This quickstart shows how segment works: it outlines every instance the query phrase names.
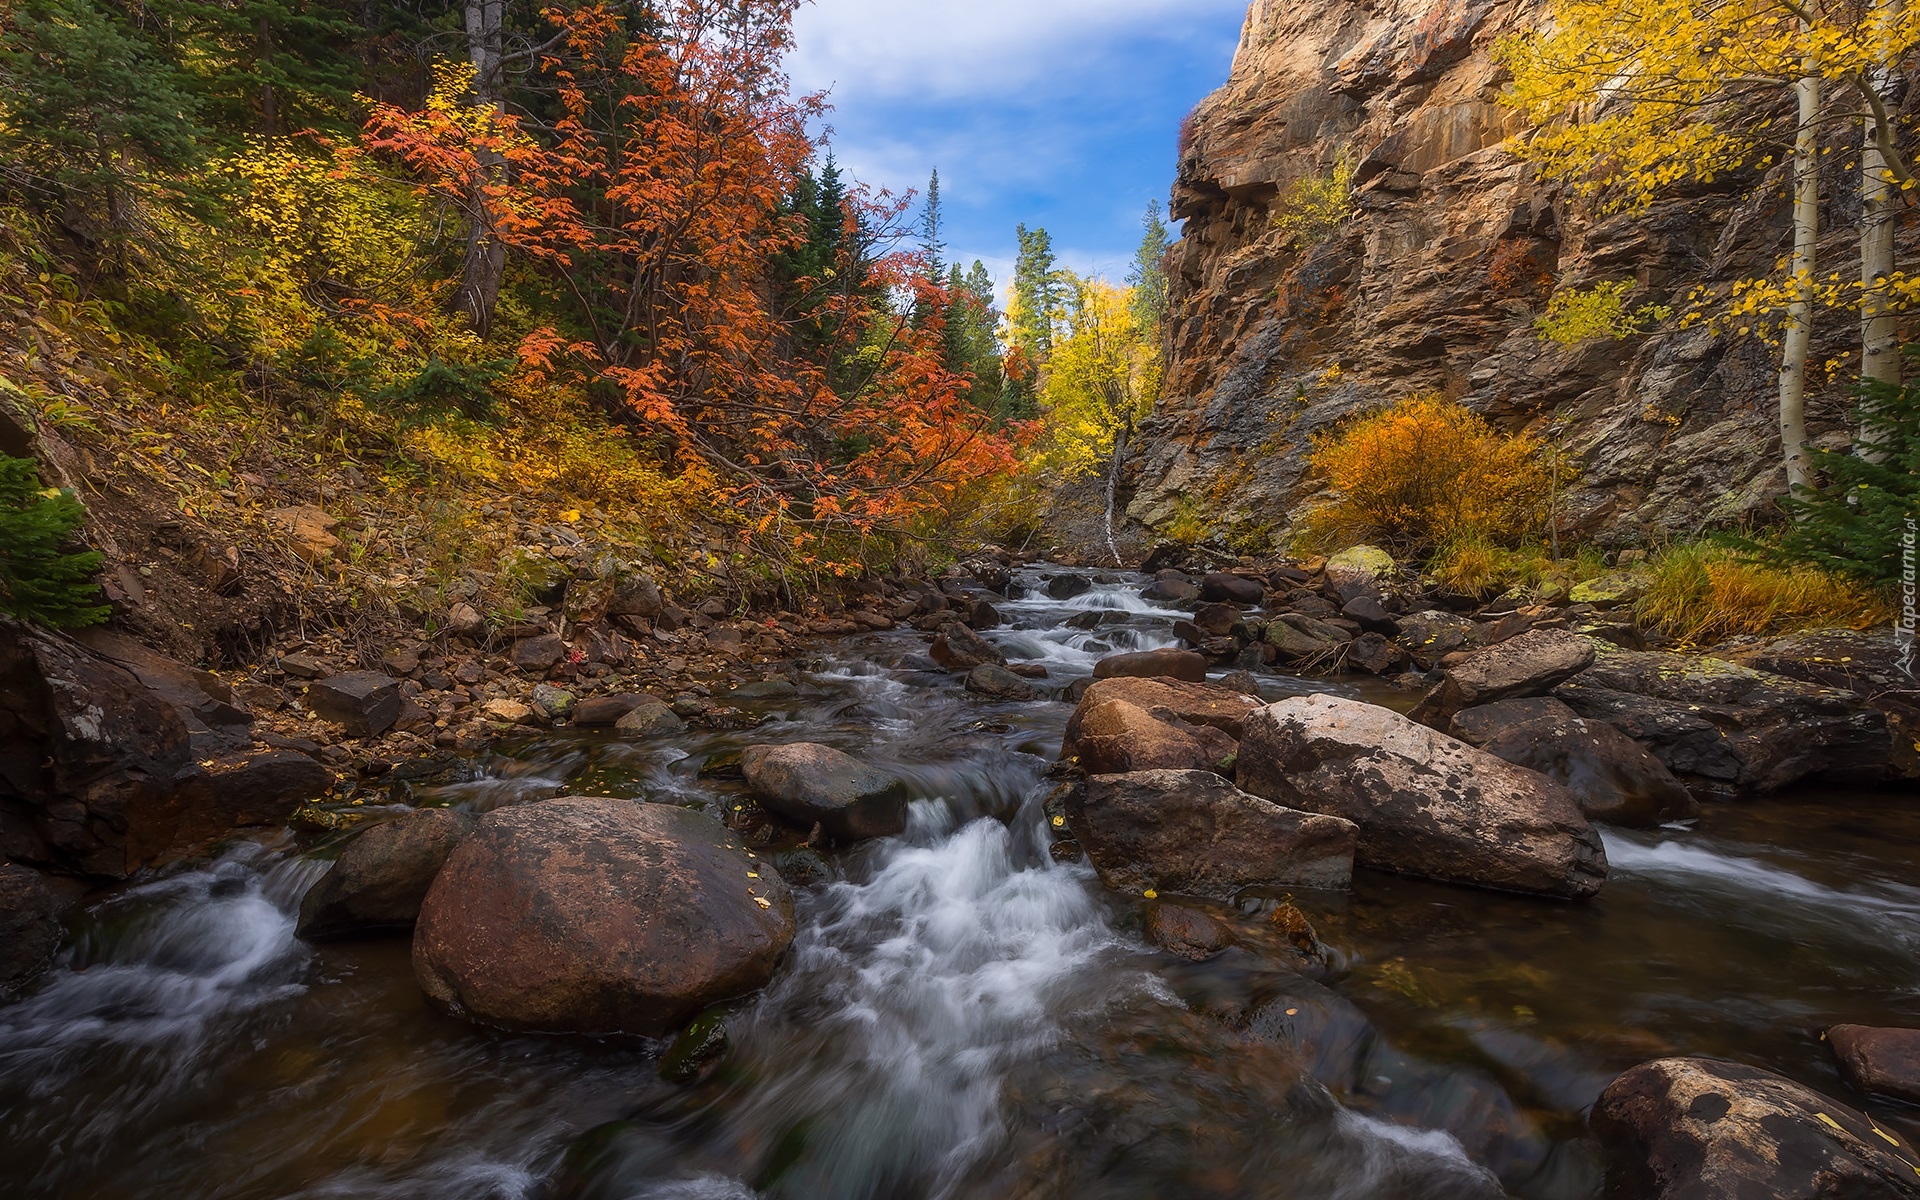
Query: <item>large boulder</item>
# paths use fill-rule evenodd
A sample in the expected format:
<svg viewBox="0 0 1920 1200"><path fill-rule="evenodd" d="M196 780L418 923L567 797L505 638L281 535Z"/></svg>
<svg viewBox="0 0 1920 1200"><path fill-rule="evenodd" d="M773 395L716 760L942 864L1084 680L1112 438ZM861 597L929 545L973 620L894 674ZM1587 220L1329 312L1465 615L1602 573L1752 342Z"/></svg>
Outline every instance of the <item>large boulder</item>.
<svg viewBox="0 0 1920 1200"><path fill-rule="evenodd" d="M492 811L454 851L428 891L413 938L415 976L431 1000L469 1019L519 1029L661 1036L715 1002L746 994L764 985L794 934L791 891L765 862L750 856L716 819L678 806L611 799L564 798Z"/></svg>
<svg viewBox="0 0 1920 1200"><path fill-rule="evenodd" d="M1062 754L1087 774L1119 774L1160 769L1203 770L1230 776L1238 747L1234 739L1215 727L1190 724L1167 712L1160 717L1124 700L1105 700L1076 713L1075 733Z"/></svg>
<svg viewBox="0 0 1920 1200"><path fill-rule="evenodd" d="M1352 547L1329 556L1326 562L1326 569L1330 572L1342 570L1379 579L1389 578L1397 569L1397 564L1391 554L1377 546L1363 544Z"/></svg>
<svg viewBox="0 0 1920 1200"><path fill-rule="evenodd" d="M1920 1154L1904 1139L1853 1108L1763 1069L1696 1058L1669 1058L1642 1064L1616 1077L1595 1105L1590 1124L1607 1155L1606 1200L1909 1200L1920 1195Z"/></svg>
<svg viewBox="0 0 1920 1200"><path fill-rule="evenodd" d="M687 723L665 703L656 698L642 696L613 722L616 733L628 738L651 738L675 736L686 731Z"/></svg>
<svg viewBox="0 0 1920 1200"><path fill-rule="evenodd" d="M37 975L51 962L63 938L58 899L39 873L19 865L0 862L0 1000Z"/></svg>
<svg viewBox="0 0 1920 1200"><path fill-rule="evenodd" d="M1698 803L1667 767L1637 743L1607 723L1579 717L1562 702L1549 696L1501 701L1464 710L1453 716L1450 731L1454 736L1514 764L1536 770L1568 787L1589 819L1630 827L1647 827L1699 815Z"/></svg>
<svg viewBox="0 0 1920 1200"><path fill-rule="evenodd" d="M383 929L412 928L431 884L459 842L473 830L473 817L453 809L430 808L413 811L395 820L367 827L343 849L328 872L309 888L300 907L297 931L302 938L320 939Z"/></svg>
<svg viewBox="0 0 1920 1200"><path fill-rule="evenodd" d="M1330 666L1353 639L1353 634L1339 626L1296 612L1281 613L1266 625L1264 637L1282 663L1299 667Z"/></svg>
<svg viewBox="0 0 1920 1200"><path fill-rule="evenodd" d="M909 792L903 780L829 746L811 743L750 747L741 754L740 765L750 791L763 807L807 829L817 822L828 835L843 842L895 835L905 830Z"/></svg>
<svg viewBox="0 0 1920 1200"><path fill-rule="evenodd" d="M1920 1103L1920 1029L1870 1027L1843 1023L1828 1030L1827 1039L1847 1081L1863 1092L1893 1097L1910 1103Z"/></svg>
<svg viewBox="0 0 1920 1200"><path fill-rule="evenodd" d="M1094 669L1094 679L1104 679L1120 677L1167 678L1202 684L1206 680L1207 664L1205 657L1192 651L1172 648L1111 655L1098 661Z"/></svg>
<svg viewBox="0 0 1920 1200"><path fill-rule="evenodd" d="M1265 705L1261 698L1220 684L1123 677L1095 681L1082 696L1067 725L1063 745L1062 758L1073 757L1083 715L1097 705L1112 700L1124 701L1162 720L1172 719L1187 725L1214 727L1238 741L1247 715Z"/></svg>
<svg viewBox="0 0 1920 1200"><path fill-rule="evenodd" d="M1337 696L1315 695L1284 700L1247 717L1236 767L1241 788L1288 807L1343 817L1359 825L1358 864L1443 881L1569 898L1592 896L1606 879L1607 866L1602 842L1567 789L1535 771L1517 767L1384 708Z"/></svg>
<svg viewBox="0 0 1920 1200"><path fill-rule="evenodd" d="M1157 573L1156 578L1139 592L1142 598L1151 602L1173 605L1189 603L1199 599L1201 588L1190 578L1178 570L1166 569Z"/></svg>
<svg viewBox="0 0 1920 1200"><path fill-rule="evenodd" d="M350 736L361 738L381 735L398 720L404 700L398 681L379 672L358 671L329 677L311 684L307 692L307 702L316 714L326 720L342 726Z"/></svg>
<svg viewBox="0 0 1920 1200"><path fill-rule="evenodd" d="M12 860L82 874L117 878L178 858L245 826L284 824L298 804L324 792L334 779L318 762L290 752L238 753L230 748L233 730L249 748L245 711L216 695L225 685L147 651L138 655L138 670L66 636L0 619L0 854Z"/></svg>
<svg viewBox="0 0 1920 1200"><path fill-rule="evenodd" d="M1580 716L1608 722L1647 748L1696 794L1730 798L1773 793L1814 775L1841 782L1875 782L1887 776L1891 753L1886 716L1851 692L1804 682L1712 658L1660 652L1633 652L1602 647L1593 665L1553 692Z"/></svg>
<svg viewBox="0 0 1920 1200"><path fill-rule="evenodd" d="M1264 584L1256 580L1226 572L1214 572L1203 575L1199 587L1199 600L1212 603L1230 603L1246 607L1257 606L1264 600L1266 590Z"/></svg>
<svg viewBox="0 0 1920 1200"><path fill-rule="evenodd" d="M1399 644L1417 660L1430 665L1451 653L1467 646L1475 631L1475 623L1470 619L1440 610L1427 610L1400 619Z"/></svg>
<svg viewBox="0 0 1920 1200"><path fill-rule="evenodd" d="M942 626L931 644L930 654L937 663L951 670L968 671L984 663L1005 667L1007 660L1003 653L973 630L955 619Z"/></svg>
<svg viewBox="0 0 1920 1200"><path fill-rule="evenodd" d="M1240 791L1218 775L1201 770L1148 770L1135 773L1091 776L1066 802L1068 825L1107 887L1136 894L1149 890L1227 900L1248 887L1303 887L1343 889L1350 881L1357 832L1351 821L1292 810Z"/></svg>
<svg viewBox="0 0 1920 1200"><path fill-rule="evenodd" d="M1890 628L1870 630L1830 629L1809 631L1724 652L1720 656L1739 665L1833 689L1852 692L1887 715L1893 766L1899 776L1909 779L1920 778L1920 683L1904 669L1904 653Z"/></svg>
<svg viewBox="0 0 1920 1200"><path fill-rule="evenodd" d="M1005 667L990 663L982 663L969 672L963 687L967 692L990 699L1020 701L1029 701L1039 697L1039 690L1019 675Z"/></svg>
<svg viewBox="0 0 1920 1200"><path fill-rule="evenodd" d="M1427 694L1409 716L1443 730L1459 710L1511 698L1543 695L1587 668L1595 661L1595 646L1584 638L1558 630L1534 630L1473 653L1446 671L1442 682Z"/></svg>

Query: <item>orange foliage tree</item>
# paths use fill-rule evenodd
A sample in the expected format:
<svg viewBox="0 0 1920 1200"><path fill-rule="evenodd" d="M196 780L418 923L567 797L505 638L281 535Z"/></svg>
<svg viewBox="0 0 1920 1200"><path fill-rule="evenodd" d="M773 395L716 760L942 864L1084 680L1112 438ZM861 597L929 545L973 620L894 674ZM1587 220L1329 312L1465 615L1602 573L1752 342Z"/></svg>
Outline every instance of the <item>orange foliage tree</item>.
<svg viewBox="0 0 1920 1200"><path fill-rule="evenodd" d="M808 124L825 110L821 96L793 97L783 67L796 0L663 0L645 5L594 3L544 12L554 29L537 65L552 90L549 119L451 100L445 87L421 111L376 104L366 129L369 145L402 158L425 189L494 234L552 281L567 318L523 335L518 352L528 369L588 386L655 435L679 465L712 472L755 531L788 535L803 552L825 529L903 531L942 507L967 481L1012 467L1011 446L965 398L967 379L943 366L940 323L909 319L918 291L930 288L911 253L874 251L875 243L899 245L905 203L854 188L845 201L846 228L830 270L793 284L816 294L806 311L811 337L798 337L791 306L777 302L770 266L809 235L784 205L818 148Z"/></svg>

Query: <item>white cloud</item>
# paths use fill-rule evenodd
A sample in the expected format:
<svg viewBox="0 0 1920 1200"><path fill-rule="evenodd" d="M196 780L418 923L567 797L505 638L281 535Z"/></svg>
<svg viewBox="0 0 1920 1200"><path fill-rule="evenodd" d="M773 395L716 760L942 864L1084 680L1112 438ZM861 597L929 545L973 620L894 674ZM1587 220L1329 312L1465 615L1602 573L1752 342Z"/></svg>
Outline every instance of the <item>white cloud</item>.
<svg viewBox="0 0 1920 1200"><path fill-rule="evenodd" d="M1047 86L1098 66L1114 40L1148 35L1174 43L1216 22L1219 12L1244 12L1246 0L810 0L796 17L797 48L789 63L796 84L804 90L831 89L835 95L910 95L924 99L957 98Z"/></svg>

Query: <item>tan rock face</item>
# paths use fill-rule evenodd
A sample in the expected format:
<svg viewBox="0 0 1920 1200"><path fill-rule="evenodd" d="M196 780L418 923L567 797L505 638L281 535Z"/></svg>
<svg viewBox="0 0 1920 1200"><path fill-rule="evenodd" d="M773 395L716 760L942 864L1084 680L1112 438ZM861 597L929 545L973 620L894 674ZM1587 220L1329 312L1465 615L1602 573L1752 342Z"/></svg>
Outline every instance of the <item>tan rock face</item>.
<svg viewBox="0 0 1920 1200"><path fill-rule="evenodd" d="M765 983L794 934L791 891L771 867L749 856L716 819L677 806L608 799L562 798L488 813L453 852L428 891L414 935L415 974L430 999L470 1019L513 1028L657 1036L673 1029L711 1003L752 991Z"/></svg>
<svg viewBox="0 0 1920 1200"><path fill-rule="evenodd" d="M1152 770L1202 770L1229 774L1238 743L1220 730L1207 726L1160 720L1137 706L1122 700L1105 700L1078 714L1078 734L1067 747L1069 758L1076 759L1083 772L1099 775Z"/></svg>
<svg viewBox="0 0 1920 1200"><path fill-rule="evenodd" d="M1758 513L1784 488L1773 421L1774 355L1757 341L1693 328L1566 347L1541 341L1531 326L1554 288L1637 279L1635 302L1683 302L1693 287L1768 273L1790 242L1779 179L1738 172L1638 216L1592 217L1559 187L1540 184L1504 145L1522 127L1497 100L1506 76L1490 55L1495 40L1527 28L1547 11L1545 0L1292 0L1255 0L1228 81L1194 111L1184 131L1170 210L1185 223L1169 260L1172 312L1165 398L1143 429L1127 478L1134 535L1169 522L1183 496L1224 497L1210 517L1222 527L1282 528L1318 487L1307 475L1313 437L1352 413L1428 389L1456 397L1506 428L1545 428L1581 463L1582 477L1563 503L1567 520L1589 534L1622 538ZM1329 175L1341 160L1353 166L1352 219L1309 245L1276 223L1297 181ZM1829 213L1820 258L1840 269L1857 250L1856 216ZM1844 372L1809 401L1817 438L1843 428ZM1858 357L1855 335L1841 318L1818 329L1816 359Z"/></svg>

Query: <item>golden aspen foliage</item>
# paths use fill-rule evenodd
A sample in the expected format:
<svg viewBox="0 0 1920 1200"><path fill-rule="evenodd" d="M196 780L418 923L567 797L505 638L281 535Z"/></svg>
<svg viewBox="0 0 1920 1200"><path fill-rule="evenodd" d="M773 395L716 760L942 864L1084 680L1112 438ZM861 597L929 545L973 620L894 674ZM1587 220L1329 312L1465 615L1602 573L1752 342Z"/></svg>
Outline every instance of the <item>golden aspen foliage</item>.
<svg viewBox="0 0 1920 1200"><path fill-rule="evenodd" d="M1134 318L1133 289L1116 287L1098 279L1076 281L1068 313L1066 335L1057 340L1040 388L1043 432L1028 467L1063 480L1084 477L1111 458L1118 439L1128 435L1151 408L1159 393L1163 369L1156 330L1141 329Z"/></svg>

